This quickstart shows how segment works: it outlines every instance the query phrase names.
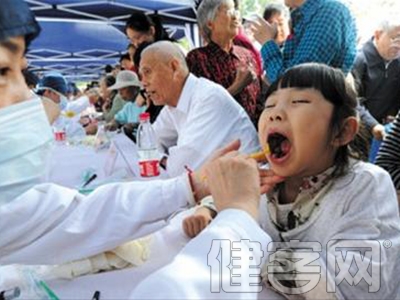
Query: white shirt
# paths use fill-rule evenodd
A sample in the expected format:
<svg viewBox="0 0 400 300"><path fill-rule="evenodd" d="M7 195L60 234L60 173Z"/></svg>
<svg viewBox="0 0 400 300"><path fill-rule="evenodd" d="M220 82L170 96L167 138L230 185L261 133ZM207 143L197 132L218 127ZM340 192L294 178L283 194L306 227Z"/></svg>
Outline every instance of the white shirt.
<svg viewBox="0 0 400 300"><path fill-rule="evenodd" d="M194 170L198 169L210 156L214 151L226 145L236 139L240 139L241 143L240 151L244 153L251 153L260 149L256 130L244 110L222 86L203 78L198 78L190 74L185 83L177 107L164 107L153 126L161 145L169 154L167 165L168 175L172 177L182 174L185 170L184 166L186 165Z"/></svg>
<svg viewBox="0 0 400 300"><path fill-rule="evenodd" d="M106 185L97 189L91 194L86 197L74 190L51 184L44 184L36 186L9 203L0 207L0 264L20 263L33 264L49 264L60 263L87 257L116 247L127 241L146 235L159 229L167 224L167 218L179 209L195 203L186 174L172 179L113 184Z"/></svg>
<svg viewBox="0 0 400 300"><path fill-rule="evenodd" d="M310 263L321 267L321 277L316 287L307 293L301 295L301 299L393 299L399 296L398 274L400 274L400 233L398 204L394 188L389 175L381 169L371 164L358 162L347 175L336 180L322 202L319 210L311 216L309 221L292 230L280 233L272 223L266 210L266 200L263 196L260 205L260 214L261 226L249 215L243 211L234 209L222 211L199 236L191 240L179 254L167 265L154 273L141 282L130 299L255 299L260 298L275 299L277 295L264 297L257 293L210 293L211 279L217 280L218 276L210 277L211 264L208 260L212 242L218 240L240 241L245 240L259 242L264 252L262 257L258 256L263 264L271 253L267 251L267 245L271 240L277 242L295 240L320 243L322 247L319 258ZM369 241L378 242L379 255L372 257L374 267L378 265L380 278L374 277L372 282L381 284L378 293L369 293L365 280L352 286L343 281L336 289L335 293L327 293L326 262L331 252L326 251L327 245L330 241L336 247L339 240L358 240L357 247L368 245ZM241 253L246 258L250 250L245 243ZM390 241L390 247L384 247L383 241ZM263 292L272 292L264 286ZM367 255L365 259L371 259ZM151 288L157 285L157 289Z"/></svg>

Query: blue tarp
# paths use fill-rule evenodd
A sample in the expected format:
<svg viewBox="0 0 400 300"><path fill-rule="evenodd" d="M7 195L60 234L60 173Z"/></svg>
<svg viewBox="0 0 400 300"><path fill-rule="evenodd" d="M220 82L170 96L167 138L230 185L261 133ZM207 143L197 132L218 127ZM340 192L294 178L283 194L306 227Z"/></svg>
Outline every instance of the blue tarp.
<svg viewBox="0 0 400 300"><path fill-rule="evenodd" d="M35 70L44 72L57 70L69 76L86 76L90 75L97 77L106 64L113 64L117 63L121 54L125 52L129 42L123 32L125 22L132 12L141 11L150 14L157 13L166 27L178 37L185 36L192 40L193 44L197 44L196 17L192 0L182 0L176 1L166 0L26 0L34 12L42 28L42 34L32 43L27 56L31 67Z"/></svg>
<svg viewBox="0 0 400 300"><path fill-rule="evenodd" d="M95 77L104 70L104 65L109 64L114 65L119 59L120 54L126 51L128 41L125 35L120 31L111 25L103 24L94 24L78 22L60 22L54 21L50 22L42 21L41 24L42 30L41 34L32 44L27 55L29 61L30 67L34 71L57 71L70 76L86 76L91 74Z"/></svg>

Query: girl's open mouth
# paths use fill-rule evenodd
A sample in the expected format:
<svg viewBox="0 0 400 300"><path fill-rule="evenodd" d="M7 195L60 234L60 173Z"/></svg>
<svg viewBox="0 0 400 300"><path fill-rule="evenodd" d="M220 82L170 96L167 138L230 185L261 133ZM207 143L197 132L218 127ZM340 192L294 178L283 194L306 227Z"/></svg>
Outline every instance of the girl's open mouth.
<svg viewBox="0 0 400 300"><path fill-rule="evenodd" d="M269 134L267 140L270 150L270 156L272 159L282 161L289 153L291 149L291 144L288 138L284 135L280 133L274 132L276 133Z"/></svg>

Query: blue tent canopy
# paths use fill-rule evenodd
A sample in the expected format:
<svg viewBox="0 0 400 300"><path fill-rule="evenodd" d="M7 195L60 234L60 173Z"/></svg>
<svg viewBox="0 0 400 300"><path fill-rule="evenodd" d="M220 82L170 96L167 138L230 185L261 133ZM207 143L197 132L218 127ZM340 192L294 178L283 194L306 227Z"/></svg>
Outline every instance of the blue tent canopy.
<svg viewBox="0 0 400 300"><path fill-rule="evenodd" d="M27 55L31 68L37 71L58 71L68 76L77 77L98 77L106 64L113 64L117 63L121 54L125 52L129 42L123 32L125 22L132 12L140 11L150 14L158 14L167 30L176 38L187 36L193 45L198 45L198 34L193 0L183 0L177 1L167 0L26 0L34 12L42 28L42 33L32 44Z"/></svg>
<svg viewBox="0 0 400 300"><path fill-rule="evenodd" d="M96 24L77 22L60 22L54 21L50 22L42 21L41 24L42 30L41 34L32 44L27 55L29 61L30 67L33 71L57 71L69 76L80 77L88 77L96 77L103 71L106 64L114 65L118 60L122 52L126 51L128 41L125 35L119 30L113 26L101 23Z"/></svg>
<svg viewBox="0 0 400 300"><path fill-rule="evenodd" d="M133 11L142 11L146 13L156 13L163 17L166 23L180 23L180 21L191 22L196 22L196 15L194 9L194 5L192 0L178 0L180 1L169 0L93 0L26 0L33 11L35 11L37 17L89 20L100 20L108 22L116 22L126 20Z"/></svg>

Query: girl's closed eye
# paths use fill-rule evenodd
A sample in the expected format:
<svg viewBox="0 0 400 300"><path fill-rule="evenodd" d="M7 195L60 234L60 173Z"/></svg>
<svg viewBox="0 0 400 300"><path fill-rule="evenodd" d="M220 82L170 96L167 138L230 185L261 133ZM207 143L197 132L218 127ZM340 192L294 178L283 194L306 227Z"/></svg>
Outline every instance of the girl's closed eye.
<svg viewBox="0 0 400 300"><path fill-rule="evenodd" d="M267 102L266 101L264 108L265 109L267 109L275 107L276 103L271 101Z"/></svg>
<svg viewBox="0 0 400 300"><path fill-rule="evenodd" d="M297 100L292 100L293 105L294 104L303 103L311 103L311 101L309 100L303 99L299 99Z"/></svg>

